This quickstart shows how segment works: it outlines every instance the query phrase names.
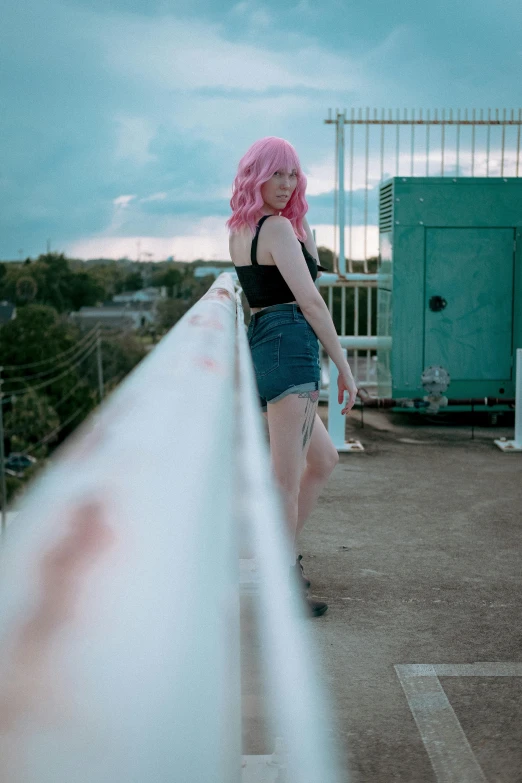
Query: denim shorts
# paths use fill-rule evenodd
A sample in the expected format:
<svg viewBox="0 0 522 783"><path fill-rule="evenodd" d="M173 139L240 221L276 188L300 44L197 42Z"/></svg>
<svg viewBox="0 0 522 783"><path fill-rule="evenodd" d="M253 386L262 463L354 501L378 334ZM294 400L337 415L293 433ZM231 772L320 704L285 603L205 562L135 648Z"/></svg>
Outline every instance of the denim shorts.
<svg viewBox="0 0 522 783"><path fill-rule="evenodd" d="M316 334L306 319L298 305L289 303L265 308L261 311L252 315L248 328L247 335L252 357L262 412L267 410L267 402L273 403L291 394L309 391L318 391L320 387L320 361L319 342Z"/></svg>

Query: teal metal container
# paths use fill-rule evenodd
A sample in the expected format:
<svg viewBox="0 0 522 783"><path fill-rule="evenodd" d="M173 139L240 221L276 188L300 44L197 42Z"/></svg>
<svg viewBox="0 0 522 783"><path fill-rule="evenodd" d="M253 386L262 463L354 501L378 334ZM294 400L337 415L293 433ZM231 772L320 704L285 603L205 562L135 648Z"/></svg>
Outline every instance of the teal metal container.
<svg viewBox="0 0 522 783"><path fill-rule="evenodd" d="M422 397L428 394L421 381L422 372L431 366L442 366L450 375L450 384L443 394L450 398L493 397L513 398L515 394L515 351L522 346L522 178L503 178L395 177L381 183L379 210L380 249L377 330L379 336L391 338L391 350L378 349L378 396L409 398ZM464 406L444 408L465 411ZM496 410L509 409L500 405Z"/></svg>

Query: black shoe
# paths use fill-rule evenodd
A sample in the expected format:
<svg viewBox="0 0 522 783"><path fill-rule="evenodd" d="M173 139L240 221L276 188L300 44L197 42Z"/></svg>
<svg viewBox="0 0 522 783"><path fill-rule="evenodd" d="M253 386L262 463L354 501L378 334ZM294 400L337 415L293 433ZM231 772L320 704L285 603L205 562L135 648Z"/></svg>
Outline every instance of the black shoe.
<svg viewBox="0 0 522 783"><path fill-rule="evenodd" d="M305 611L307 616L314 617L320 616L324 614L328 609L328 605L324 602L316 601L310 598L306 597L305 602Z"/></svg>
<svg viewBox="0 0 522 783"><path fill-rule="evenodd" d="M311 582L304 575L304 571L303 566L301 562L302 558L302 555L298 555L296 563L299 567L300 568L301 576L303 582L307 589L311 586Z"/></svg>
<svg viewBox="0 0 522 783"><path fill-rule="evenodd" d="M297 565L289 567L290 577L290 585L292 590L297 592L304 617L315 617L320 616L326 612L328 607L326 603L313 600L307 596L307 590L302 579L300 570Z"/></svg>

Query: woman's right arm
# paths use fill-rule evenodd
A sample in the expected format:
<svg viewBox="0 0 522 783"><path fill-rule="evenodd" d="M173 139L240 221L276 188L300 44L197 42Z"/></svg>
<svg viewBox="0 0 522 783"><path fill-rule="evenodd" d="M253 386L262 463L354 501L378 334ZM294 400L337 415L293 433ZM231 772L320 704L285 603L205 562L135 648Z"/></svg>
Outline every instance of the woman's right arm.
<svg viewBox="0 0 522 783"><path fill-rule="evenodd" d="M350 367L345 357L329 311L321 295L316 288L317 296L306 308L301 305L304 316L312 327L321 343L339 371L337 380L338 390L338 404L344 404L344 392L348 392L348 399L341 411L343 415L349 412L354 405L358 389Z"/></svg>

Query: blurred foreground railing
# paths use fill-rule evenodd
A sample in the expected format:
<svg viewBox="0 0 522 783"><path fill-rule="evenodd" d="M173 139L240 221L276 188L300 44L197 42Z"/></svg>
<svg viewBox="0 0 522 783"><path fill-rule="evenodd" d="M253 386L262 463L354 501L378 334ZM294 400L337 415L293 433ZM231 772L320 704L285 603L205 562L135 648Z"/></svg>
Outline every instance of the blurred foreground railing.
<svg viewBox="0 0 522 783"><path fill-rule="evenodd" d="M281 737L288 754L277 779L289 783L347 783L347 773L340 774L327 699L318 684L308 626L285 587L289 552L281 503L273 481L240 300L229 274L223 275L54 456L51 465L29 488L16 518L3 535L0 563L0 779L5 783L173 783L238 783L241 779L241 735L239 541L248 541L259 571L258 619L267 693L271 700L272 737Z"/></svg>

